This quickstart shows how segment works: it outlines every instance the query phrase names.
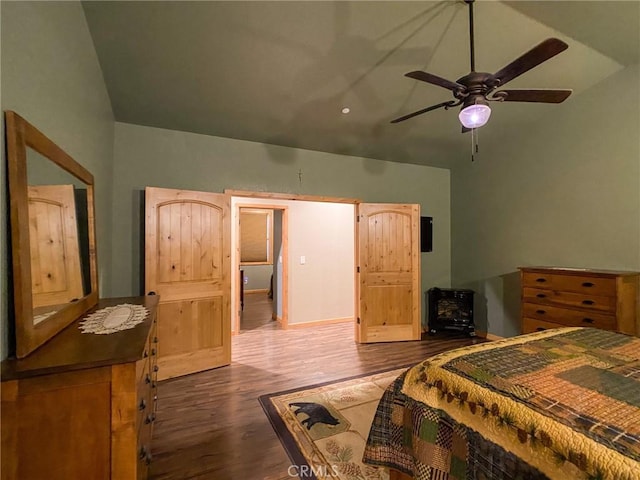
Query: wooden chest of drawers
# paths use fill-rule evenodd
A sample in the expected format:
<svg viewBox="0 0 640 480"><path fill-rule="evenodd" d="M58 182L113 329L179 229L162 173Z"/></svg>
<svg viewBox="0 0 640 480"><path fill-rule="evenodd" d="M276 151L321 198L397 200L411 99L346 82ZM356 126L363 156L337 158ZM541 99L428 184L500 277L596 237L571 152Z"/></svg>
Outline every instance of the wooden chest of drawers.
<svg viewBox="0 0 640 480"><path fill-rule="evenodd" d="M156 316L157 296L100 300L96 309L127 303L144 305L150 313L143 322L130 329L106 335L82 334L78 328L79 319L23 360L9 359L2 362L1 414L2 418L2 479L146 479L151 455L150 445L155 417L157 394L157 329Z"/></svg>
<svg viewBox="0 0 640 480"><path fill-rule="evenodd" d="M570 269L543 267L521 267L521 304L522 334L546 329L568 326L585 326L615 331L640 336L640 273L596 270Z"/></svg>

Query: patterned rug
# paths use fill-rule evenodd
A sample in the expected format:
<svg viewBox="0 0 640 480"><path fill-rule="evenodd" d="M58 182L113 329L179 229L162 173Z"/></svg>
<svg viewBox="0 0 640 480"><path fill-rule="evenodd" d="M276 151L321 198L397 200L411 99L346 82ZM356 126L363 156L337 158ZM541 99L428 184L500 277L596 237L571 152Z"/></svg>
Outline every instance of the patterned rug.
<svg viewBox="0 0 640 480"><path fill-rule="evenodd" d="M379 480L389 480L388 469L364 465L361 460L369 430L379 401L386 387L408 367L385 372L351 378L262 396L259 400L272 425L292 462L288 472L290 476L302 479Z"/></svg>

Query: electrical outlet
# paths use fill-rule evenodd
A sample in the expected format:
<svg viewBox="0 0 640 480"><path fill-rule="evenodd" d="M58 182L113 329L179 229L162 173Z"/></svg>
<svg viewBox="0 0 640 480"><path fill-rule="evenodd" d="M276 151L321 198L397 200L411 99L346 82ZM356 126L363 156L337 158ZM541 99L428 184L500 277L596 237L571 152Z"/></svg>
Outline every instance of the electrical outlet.
<svg viewBox="0 0 640 480"><path fill-rule="evenodd" d="M300 256L300 265L304 265L306 262L306 256Z"/></svg>

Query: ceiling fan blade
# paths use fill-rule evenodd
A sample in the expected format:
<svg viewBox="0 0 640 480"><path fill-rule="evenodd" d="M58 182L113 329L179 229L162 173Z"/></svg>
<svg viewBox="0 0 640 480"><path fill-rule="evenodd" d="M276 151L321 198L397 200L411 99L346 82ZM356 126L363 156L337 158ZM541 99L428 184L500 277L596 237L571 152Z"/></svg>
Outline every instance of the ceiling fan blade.
<svg viewBox="0 0 640 480"><path fill-rule="evenodd" d="M405 76L411 78L445 88L452 91L461 90L467 88L460 84L440 77L423 71L411 71L413 72L406 73Z"/></svg>
<svg viewBox="0 0 640 480"><path fill-rule="evenodd" d="M533 48L494 74L494 77L500 81L501 86L547 60L567 49L568 45L564 42L556 38L549 38Z"/></svg>
<svg viewBox="0 0 640 480"><path fill-rule="evenodd" d="M395 119L389 123L398 123L430 111L445 107L450 107L456 104L456 101L449 101L434 105L414 112Z"/></svg>
<svg viewBox="0 0 640 480"><path fill-rule="evenodd" d="M560 103L570 96L573 90L560 90L528 89L526 90L502 90L494 93L494 95L506 93L502 101L510 102L528 102L551 103Z"/></svg>

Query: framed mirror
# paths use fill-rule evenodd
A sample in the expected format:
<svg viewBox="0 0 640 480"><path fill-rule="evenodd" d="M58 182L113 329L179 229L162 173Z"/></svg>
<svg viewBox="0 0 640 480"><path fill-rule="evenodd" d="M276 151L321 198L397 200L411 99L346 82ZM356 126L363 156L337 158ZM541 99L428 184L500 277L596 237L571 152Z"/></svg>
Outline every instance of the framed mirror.
<svg viewBox="0 0 640 480"><path fill-rule="evenodd" d="M25 357L95 305L98 300L97 266L94 209L94 180L92 174L78 163L36 128L13 111L5 111L10 209L16 345L16 357Z"/></svg>

